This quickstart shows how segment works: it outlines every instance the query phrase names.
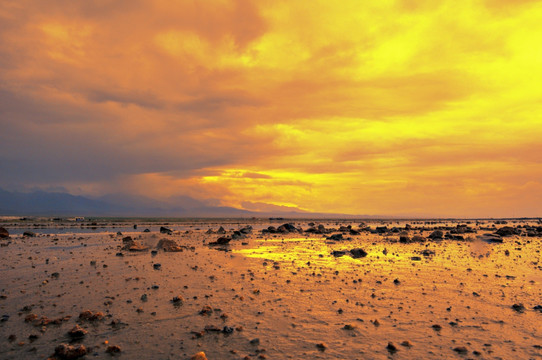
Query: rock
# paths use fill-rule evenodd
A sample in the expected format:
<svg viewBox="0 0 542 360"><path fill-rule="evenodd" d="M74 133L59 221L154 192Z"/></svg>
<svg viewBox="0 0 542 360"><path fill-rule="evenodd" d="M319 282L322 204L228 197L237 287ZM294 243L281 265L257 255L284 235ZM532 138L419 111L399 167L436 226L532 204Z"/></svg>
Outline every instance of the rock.
<svg viewBox="0 0 542 360"><path fill-rule="evenodd" d="M132 237L131 236L127 236L122 239L123 243L128 243L133 241Z"/></svg>
<svg viewBox="0 0 542 360"><path fill-rule="evenodd" d="M204 352L202 351L197 353L190 358L190 360L208 360Z"/></svg>
<svg viewBox="0 0 542 360"><path fill-rule="evenodd" d="M148 233L151 231L147 228L146 229L145 228L143 232Z"/></svg>
<svg viewBox="0 0 542 360"><path fill-rule="evenodd" d="M367 252L360 248L350 249L350 253L353 258L359 258L367 256L368 254Z"/></svg>
<svg viewBox="0 0 542 360"><path fill-rule="evenodd" d="M409 347L408 348L412 347L412 343L411 345L410 341L406 340L402 342L401 343L400 345L405 347Z"/></svg>
<svg viewBox="0 0 542 360"><path fill-rule="evenodd" d="M434 240L438 239L442 239L444 235L442 231L440 230L436 230L434 231L427 237Z"/></svg>
<svg viewBox="0 0 542 360"><path fill-rule="evenodd" d="M281 233L298 232L298 230L294 225L287 223L286 223L279 226L276 231Z"/></svg>
<svg viewBox="0 0 542 360"><path fill-rule="evenodd" d="M387 344L386 348L390 353L394 353L398 351L397 347L392 343L390 342L388 342L388 346Z"/></svg>
<svg viewBox="0 0 542 360"><path fill-rule="evenodd" d="M461 347L456 347L452 350L460 354L467 354L468 352L467 348L463 346L459 346Z"/></svg>
<svg viewBox="0 0 542 360"><path fill-rule="evenodd" d="M225 326L224 327L222 330L223 333L226 334L230 334L234 332L234 328L233 327Z"/></svg>
<svg viewBox="0 0 542 360"><path fill-rule="evenodd" d="M88 351L84 345L80 345L76 347L66 344L60 344L55 348L55 352L53 356L61 360L72 360L77 359L86 355Z"/></svg>
<svg viewBox="0 0 542 360"><path fill-rule="evenodd" d="M147 246L142 245L139 243L133 240L124 242L125 244L122 248L122 250L134 251L135 252L145 251L149 249Z"/></svg>
<svg viewBox="0 0 542 360"><path fill-rule="evenodd" d="M354 330L356 327L355 326L350 324L345 324L347 325L344 325L343 329L346 330Z"/></svg>
<svg viewBox="0 0 542 360"><path fill-rule="evenodd" d="M419 235L415 235L409 240L412 242L417 242L422 243L420 242L425 242L426 240L423 236Z"/></svg>
<svg viewBox="0 0 542 360"><path fill-rule="evenodd" d="M122 352L120 351L122 351L120 347L116 345L109 345L106 350L106 353L113 354L117 354Z"/></svg>
<svg viewBox="0 0 542 360"><path fill-rule="evenodd" d="M173 232L172 230L166 227L161 226L160 229L160 233L171 235Z"/></svg>
<svg viewBox="0 0 542 360"><path fill-rule="evenodd" d="M260 340L259 338L255 338L251 340L250 339L250 344L253 345L258 345L260 344Z"/></svg>
<svg viewBox="0 0 542 360"><path fill-rule="evenodd" d="M9 233L4 227L0 227L0 239L9 238Z"/></svg>
<svg viewBox="0 0 542 360"><path fill-rule="evenodd" d="M542 305L537 305L532 308L537 311L542 312Z"/></svg>
<svg viewBox="0 0 542 360"><path fill-rule="evenodd" d="M501 243L503 242L503 238L499 235L497 234L493 234L485 233L487 234L479 235L477 237L478 239L486 242L493 243Z"/></svg>
<svg viewBox="0 0 542 360"><path fill-rule="evenodd" d="M507 237L515 235L519 235L520 231L514 228L509 226L506 226L501 228L496 231L496 234L503 237Z"/></svg>
<svg viewBox="0 0 542 360"><path fill-rule="evenodd" d="M427 257L430 256L435 255L435 251L433 250L428 249L424 249L421 253L422 253L422 255Z"/></svg>
<svg viewBox="0 0 542 360"><path fill-rule="evenodd" d="M162 239L158 242L157 247L158 249L162 249L166 252L179 252L184 250L173 240L169 239Z"/></svg>
<svg viewBox="0 0 542 360"><path fill-rule="evenodd" d="M231 238L226 236L227 237L220 237L214 242L210 242L209 245L225 245L230 244L228 243L232 240Z"/></svg>
<svg viewBox="0 0 542 360"><path fill-rule="evenodd" d="M87 331L78 325L76 324L74 328L71 329L68 333L68 334L71 338L76 339L82 338L89 332Z"/></svg>
<svg viewBox="0 0 542 360"><path fill-rule="evenodd" d="M159 263L155 263L154 262L153 267L155 270L160 270L161 268L161 264Z"/></svg>
<svg viewBox="0 0 542 360"><path fill-rule="evenodd" d="M399 238L399 242L402 243L410 243L411 240L410 240L409 236L405 235L401 235Z"/></svg>
<svg viewBox="0 0 542 360"><path fill-rule="evenodd" d="M523 304L513 304L511 308L517 312L522 313L525 311L525 308Z"/></svg>
<svg viewBox="0 0 542 360"><path fill-rule="evenodd" d="M387 226L383 226L379 227L376 227L375 232L378 234L384 234L388 232L388 230Z"/></svg>
<svg viewBox="0 0 542 360"><path fill-rule="evenodd" d="M213 309L208 305L204 306L202 309L199 313L201 315L206 315L210 316L213 312Z"/></svg>
<svg viewBox="0 0 542 360"><path fill-rule="evenodd" d="M347 254L347 251L343 250L333 250L331 254L335 257L341 257Z"/></svg>
<svg viewBox="0 0 542 360"><path fill-rule="evenodd" d="M334 234L328 237L327 236L327 240L331 240L338 241L343 240L343 235L340 233L336 234Z"/></svg>
<svg viewBox="0 0 542 360"><path fill-rule="evenodd" d="M225 234L226 232L224 228L222 227L224 226L219 226L221 227L217 230L217 234Z"/></svg>
<svg viewBox="0 0 542 360"><path fill-rule="evenodd" d="M93 313L89 310L84 310L86 311L81 312L79 316L80 321L81 320L94 321L103 319L104 315L103 313L99 312Z"/></svg>
<svg viewBox="0 0 542 360"><path fill-rule="evenodd" d="M185 299L184 301L184 298L180 295L173 297L171 301L172 303L176 305L180 305L184 303Z"/></svg>
<svg viewBox="0 0 542 360"><path fill-rule="evenodd" d="M420 261L422 260L421 257L417 256L415 256L411 257L411 260L414 261Z"/></svg>
<svg viewBox="0 0 542 360"><path fill-rule="evenodd" d="M327 349L327 345L324 343L320 343L316 344L317 349L321 351L325 351Z"/></svg>
<svg viewBox="0 0 542 360"><path fill-rule="evenodd" d="M251 233L253 228L251 228L253 227L249 225L239 230L240 233L245 234L249 234Z"/></svg>
<svg viewBox="0 0 542 360"><path fill-rule="evenodd" d="M34 237L37 235L33 232L29 231L25 231L23 234L24 237Z"/></svg>

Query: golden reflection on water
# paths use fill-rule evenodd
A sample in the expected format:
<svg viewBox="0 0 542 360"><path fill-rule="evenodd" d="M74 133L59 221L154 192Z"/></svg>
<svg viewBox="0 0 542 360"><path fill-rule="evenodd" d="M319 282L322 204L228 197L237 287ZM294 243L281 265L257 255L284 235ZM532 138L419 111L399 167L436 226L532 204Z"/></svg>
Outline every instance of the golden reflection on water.
<svg viewBox="0 0 542 360"><path fill-rule="evenodd" d="M350 270L365 266L395 266L396 262L411 262L411 257L416 256L420 256L424 262L423 256L419 254L408 251L395 251L394 249L384 254L385 249L390 246L386 244L371 245L367 242L361 243L358 241L349 241L339 242L331 241L321 238L287 238L285 239L274 239L256 240L252 248L233 249L232 252L251 258L258 258L270 261L279 262L286 264L290 264L295 267L304 266L308 264L324 268L338 270ZM362 258L354 258L348 255L340 256L332 256L333 251L349 250L355 248L362 248L367 252L367 256Z"/></svg>

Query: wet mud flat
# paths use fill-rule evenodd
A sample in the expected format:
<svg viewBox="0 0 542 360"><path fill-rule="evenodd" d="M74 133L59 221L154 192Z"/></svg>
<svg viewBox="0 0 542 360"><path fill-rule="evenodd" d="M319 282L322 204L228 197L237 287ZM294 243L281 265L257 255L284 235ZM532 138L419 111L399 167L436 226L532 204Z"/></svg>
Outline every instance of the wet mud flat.
<svg viewBox="0 0 542 360"><path fill-rule="evenodd" d="M280 233L263 226L259 229L226 226L223 232L214 223L212 228L164 231L82 234L17 235L0 241L4 244L0 249L0 359L99 358L189 359L201 351L209 359L442 359L537 359L542 357L542 286L541 237L512 232L500 238L483 235L489 231L481 225L461 240L446 237L450 231L431 237L435 229L416 229L405 227L399 231L372 231L356 226L312 231L318 225L296 224Z"/></svg>

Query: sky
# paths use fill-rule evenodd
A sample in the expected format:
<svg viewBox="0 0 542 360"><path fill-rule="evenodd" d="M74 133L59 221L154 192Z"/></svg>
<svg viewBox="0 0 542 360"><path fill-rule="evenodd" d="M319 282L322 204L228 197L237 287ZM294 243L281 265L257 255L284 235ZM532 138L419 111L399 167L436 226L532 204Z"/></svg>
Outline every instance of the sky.
<svg viewBox="0 0 542 360"><path fill-rule="evenodd" d="M330 1L221 0L211 1L137 0L51 1L3 0L0 4L0 188L21 191L40 189L93 197L122 193L164 199L186 196L211 204L258 211L289 207L313 212L378 215L460 217L542 216L542 2L521 0L432 1L428 0Z"/></svg>

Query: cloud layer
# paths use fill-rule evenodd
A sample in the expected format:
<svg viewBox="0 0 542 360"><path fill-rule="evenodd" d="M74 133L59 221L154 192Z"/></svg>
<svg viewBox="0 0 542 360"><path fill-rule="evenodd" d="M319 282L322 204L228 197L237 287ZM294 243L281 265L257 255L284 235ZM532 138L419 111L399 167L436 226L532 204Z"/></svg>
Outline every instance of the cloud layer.
<svg viewBox="0 0 542 360"><path fill-rule="evenodd" d="M361 214L451 216L541 216L542 207L542 101L542 53L540 49L542 5L536 1L418 1L342 2L340 7L327 1L251 1L247 0L193 1L98 1L90 2L3 0L0 7L0 188L19 189L64 187L74 194L96 195L127 192L162 199L184 195L239 208L297 207L309 211Z"/></svg>

